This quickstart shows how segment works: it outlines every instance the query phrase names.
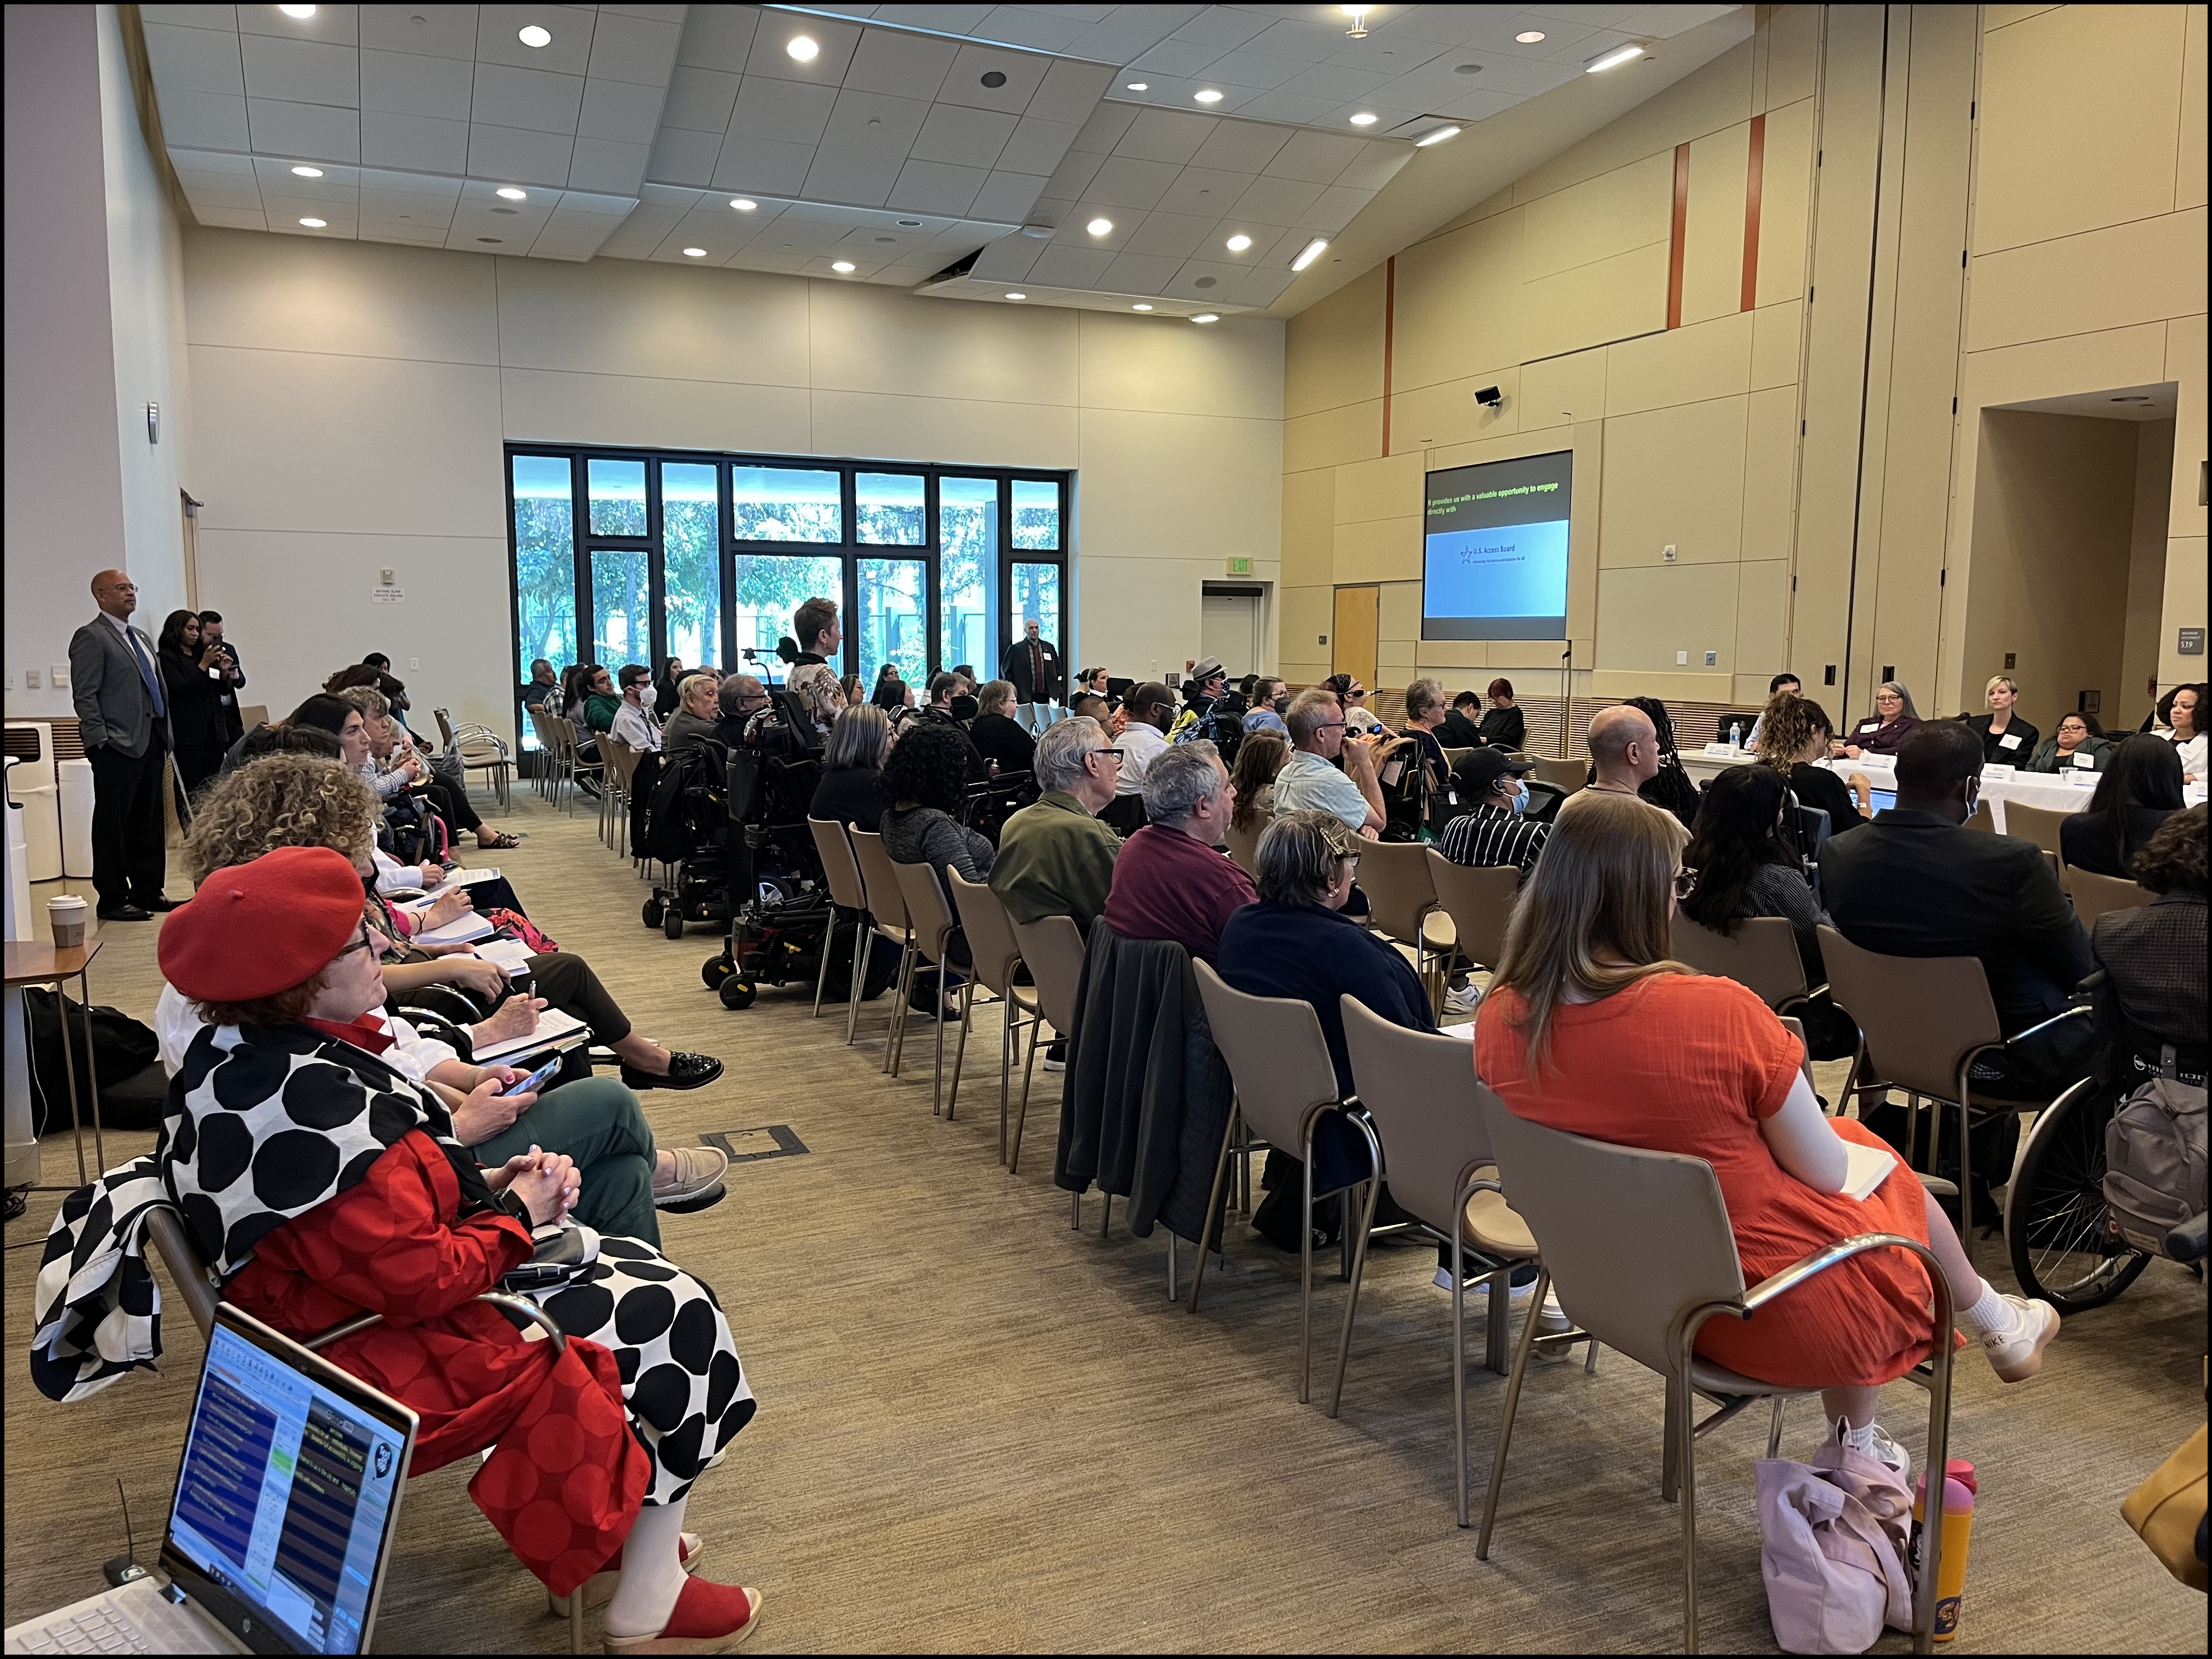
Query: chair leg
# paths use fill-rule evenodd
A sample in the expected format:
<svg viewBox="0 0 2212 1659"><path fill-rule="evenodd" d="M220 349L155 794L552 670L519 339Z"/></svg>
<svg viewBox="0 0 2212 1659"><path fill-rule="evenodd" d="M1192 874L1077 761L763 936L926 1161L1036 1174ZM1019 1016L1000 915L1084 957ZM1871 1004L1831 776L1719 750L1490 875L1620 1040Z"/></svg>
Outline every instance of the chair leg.
<svg viewBox="0 0 2212 1659"><path fill-rule="evenodd" d="M896 981L890 1022L887 1030L884 1059L880 1069L896 1078L915 956L910 934L902 943L899 973Z"/></svg>
<svg viewBox="0 0 2212 1659"><path fill-rule="evenodd" d="M1380 1149L1371 1127L1362 1119L1355 1118L1369 1141L1374 1174L1366 1183L1367 1192L1358 1231L1340 1340L1338 1359L1328 1414L1333 1419L1338 1414L1370 1231L1383 1182L1383 1169Z"/></svg>
<svg viewBox="0 0 2212 1659"><path fill-rule="evenodd" d="M568 1624L569 1652L573 1655L581 1655L586 1651L584 1640L584 1595L580 1586L568 1595Z"/></svg>
<svg viewBox="0 0 2212 1659"><path fill-rule="evenodd" d="M1678 1419L1676 1437L1679 1450L1680 1480L1680 1503L1682 1534L1683 1566L1684 1652L1698 1652L1698 1584L1696 1555L1695 1498L1695 1394L1685 1380L1675 1390L1674 1406ZM1680 1358L1682 1376L1686 1379L1691 1359L1691 1342L1686 1339Z"/></svg>
<svg viewBox="0 0 2212 1659"><path fill-rule="evenodd" d="M1010 1095L1012 1049L1018 1030L1016 1006L1011 990L1002 1009L1001 1032L1001 1080L999 1134L999 1158L1003 1166L1007 1160L1011 1098Z"/></svg>
<svg viewBox="0 0 2212 1659"><path fill-rule="evenodd" d="M1678 1494L1679 1439L1679 1422L1674 1397L1677 1385L1671 1380L1667 1383L1666 1413L1662 1440L1662 1468L1661 1494L1663 1502L1675 1503Z"/></svg>
<svg viewBox="0 0 2212 1659"><path fill-rule="evenodd" d="M1207 1228L1222 1224L1219 1216L1231 1152L1238 1125L1239 1109L1233 1100L1227 1118L1206 1213ZM1199 1256L1188 1312L1196 1313L1206 1271L1205 1238L1200 1236Z"/></svg>
<svg viewBox="0 0 2212 1659"><path fill-rule="evenodd" d="M1511 1270L1510 1267L1487 1277L1488 1297L1485 1357L1486 1365L1494 1375L1505 1375L1509 1370L1508 1352L1510 1327L1510 1315Z"/></svg>
<svg viewBox="0 0 2212 1659"><path fill-rule="evenodd" d="M1486 1561L1518 1401L1534 1340L1536 1322L1533 1317L1524 1322L1509 1383L1498 1439L1493 1450L1493 1460L1476 1551L1477 1558ZM1534 1289L1535 1305L1540 1309L1550 1284L1548 1267L1542 1267Z"/></svg>
<svg viewBox="0 0 2212 1659"><path fill-rule="evenodd" d="M937 964L934 1004L934 1054L933 1083L933 1115L942 1115L944 1109L945 1054L945 999L946 989L947 958L941 956Z"/></svg>
<svg viewBox="0 0 2212 1659"><path fill-rule="evenodd" d="M1463 1529L1470 1526L1470 1501L1466 1442L1466 1389L1464 1331L1464 1248L1460 1229L1455 1226L1451 1242L1452 1312L1452 1370L1455 1425L1455 1455L1458 1526Z"/></svg>
<svg viewBox="0 0 2212 1659"><path fill-rule="evenodd" d="M1171 1229L1166 1229L1168 1235L1168 1245L1166 1255L1167 1298L1172 1303L1178 1298L1178 1237Z"/></svg>
<svg viewBox="0 0 2212 1659"><path fill-rule="evenodd" d="M1766 1455L1770 1461L1778 1456L1780 1447L1787 1397L1778 1394L1772 1397L1771 1414Z"/></svg>
<svg viewBox="0 0 2212 1659"><path fill-rule="evenodd" d="M947 1091L945 1115L948 1122L954 1118L957 1109L957 1101L964 1060L964 1052L969 1036L975 980L971 973L961 988L959 1031L950 1085Z"/></svg>
<svg viewBox="0 0 2212 1659"><path fill-rule="evenodd" d="M1302 1174L1301 1279L1299 1370L1297 1401L1302 1406L1309 1402L1310 1317L1313 1265L1313 1198L1311 1135L1310 1130L1303 1138L1304 1161Z"/></svg>
<svg viewBox="0 0 2212 1659"><path fill-rule="evenodd" d="M865 978L865 963L872 953L876 935L868 916L862 911L856 915L853 963L848 988L848 1013L844 1045L850 1046L855 1039L860 994Z"/></svg>
<svg viewBox="0 0 2212 1659"><path fill-rule="evenodd" d="M1960 1066L1959 1082L1960 1120L1960 1240L1969 1266L1978 1269L1976 1254L1976 1237L1972 1207L1972 1183L1971 1151L1971 1096L1969 1075L1972 1063L1970 1060ZM1935 1146L1939 1138L1933 1126L1939 1121L1936 1110L1931 1110L1930 1166L1936 1164Z"/></svg>
<svg viewBox="0 0 2212 1659"><path fill-rule="evenodd" d="M1018 1165L1040 1029L1042 1023L1041 1012L1030 1021L1029 1042L1019 1104L1015 1121L1008 1167L1010 1175L1018 1174ZM1079 1228L1081 1195L1079 1192L1075 1195L1075 1211L1079 1218L1076 1224Z"/></svg>
<svg viewBox="0 0 2212 1659"><path fill-rule="evenodd" d="M832 908L823 944L817 971L817 990L811 1018L819 1018L826 985L827 968L837 932L838 913Z"/></svg>

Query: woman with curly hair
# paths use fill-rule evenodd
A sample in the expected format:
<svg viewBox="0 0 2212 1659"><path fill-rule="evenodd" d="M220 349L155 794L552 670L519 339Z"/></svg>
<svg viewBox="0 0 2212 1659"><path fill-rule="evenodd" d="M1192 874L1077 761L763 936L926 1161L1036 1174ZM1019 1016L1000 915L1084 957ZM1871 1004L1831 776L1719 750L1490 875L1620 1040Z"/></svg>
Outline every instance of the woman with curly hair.
<svg viewBox="0 0 2212 1659"><path fill-rule="evenodd" d="M905 730L885 761L878 789L887 807L881 827L885 849L895 862L932 865L942 883L951 871L975 884L986 881L996 851L989 841L962 823L972 748L962 730L948 722L920 720ZM963 931L955 929L948 948L948 961L963 969L972 961Z"/></svg>
<svg viewBox="0 0 2212 1659"><path fill-rule="evenodd" d="M1828 757L1833 733L1830 718L1820 704L1786 692L1773 698L1762 715L1759 762L1783 775L1803 805L1828 811L1832 836L1866 820L1871 803L1872 783L1864 773L1855 769L1842 776L1817 763Z"/></svg>
<svg viewBox="0 0 2212 1659"><path fill-rule="evenodd" d="M1646 714L1655 727L1660 759L1658 773L1641 785L1638 793L1642 799L1674 815L1686 829L1693 825L1698 805L1698 791L1680 761L1674 730L1664 703L1656 698L1639 696L1623 699L1625 703Z"/></svg>

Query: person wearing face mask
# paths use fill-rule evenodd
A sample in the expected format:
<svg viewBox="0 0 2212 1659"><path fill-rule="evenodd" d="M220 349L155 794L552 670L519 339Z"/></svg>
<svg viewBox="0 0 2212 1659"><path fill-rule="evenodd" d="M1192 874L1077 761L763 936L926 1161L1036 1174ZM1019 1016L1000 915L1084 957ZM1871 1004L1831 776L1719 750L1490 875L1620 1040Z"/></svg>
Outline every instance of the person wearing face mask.
<svg viewBox="0 0 2212 1659"><path fill-rule="evenodd" d="M1984 689L1989 713L1966 722L1983 740L1985 763L2024 768L2035 753L2040 736L2039 728L2017 714L2018 686L2008 676L1991 677Z"/></svg>
<svg viewBox="0 0 2212 1659"><path fill-rule="evenodd" d="M1452 772L1451 790L1461 809L1446 824L1438 849L1449 861L1469 867L1516 867L1524 874L1534 865L1551 832L1551 824L1526 818L1530 799L1523 777L1534 763L1513 757L1507 750L1484 746L1464 756Z"/></svg>

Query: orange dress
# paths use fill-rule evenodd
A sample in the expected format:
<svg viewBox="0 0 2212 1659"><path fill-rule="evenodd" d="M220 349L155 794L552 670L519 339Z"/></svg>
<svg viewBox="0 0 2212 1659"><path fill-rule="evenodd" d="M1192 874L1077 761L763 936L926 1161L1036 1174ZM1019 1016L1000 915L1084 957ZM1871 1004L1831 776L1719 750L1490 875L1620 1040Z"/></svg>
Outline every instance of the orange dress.
<svg viewBox="0 0 2212 1659"><path fill-rule="evenodd" d="M1532 1082L1516 1022L1526 1006L1516 993L1501 988L1484 1001L1478 1020L1474 1056L1477 1073L1519 1117L1595 1140L1700 1158L1715 1169L1748 1287L1843 1236L1885 1231L1927 1241L1923 1188L1900 1168L1864 1200L1817 1193L1781 1168L1758 1127L1783 1106L1800 1066L1799 1042L1753 992L1728 979L1669 974L1651 975L1601 1001L1557 1009L1544 1071ZM1930 1340L1930 1285L1920 1261L1895 1249L1866 1254L1818 1275L1745 1322L1719 1316L1702 1327L1697 1349L1703 1357L1749 1377L1791 1387L1873 1386L1899 1378L1925 1357ZM1877 1148L1886 1144L1855 1121L1832 1120L1839 1135Z"/></svg>

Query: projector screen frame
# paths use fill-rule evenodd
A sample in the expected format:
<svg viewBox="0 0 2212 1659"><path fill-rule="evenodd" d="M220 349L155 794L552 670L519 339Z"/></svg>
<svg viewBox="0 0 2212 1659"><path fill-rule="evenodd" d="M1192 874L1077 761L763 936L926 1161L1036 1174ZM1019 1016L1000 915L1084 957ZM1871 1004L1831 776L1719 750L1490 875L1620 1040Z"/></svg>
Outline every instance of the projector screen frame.
<svg viewBox="0 0 2212 1659"><path fill-rule="evenodd" d="M1420 638L1425 641L1566 640L1571 578L1574 450L1571 446L1553 451L1427 471L1424 477ZM1452 550L1434 545L1444 537L1522 527L1542 532L1540 557L1556 561L1557 611L1486 615L1431 609L1436 558ZM1557 491L1559 513L1539 519L1528 518L1526 501L1549 495ZM1431 529L1442 519L1450 528ZM1477 501L1486 492L1495 499ZM1553 586L1547 572L1544 585Z"/></svg>

